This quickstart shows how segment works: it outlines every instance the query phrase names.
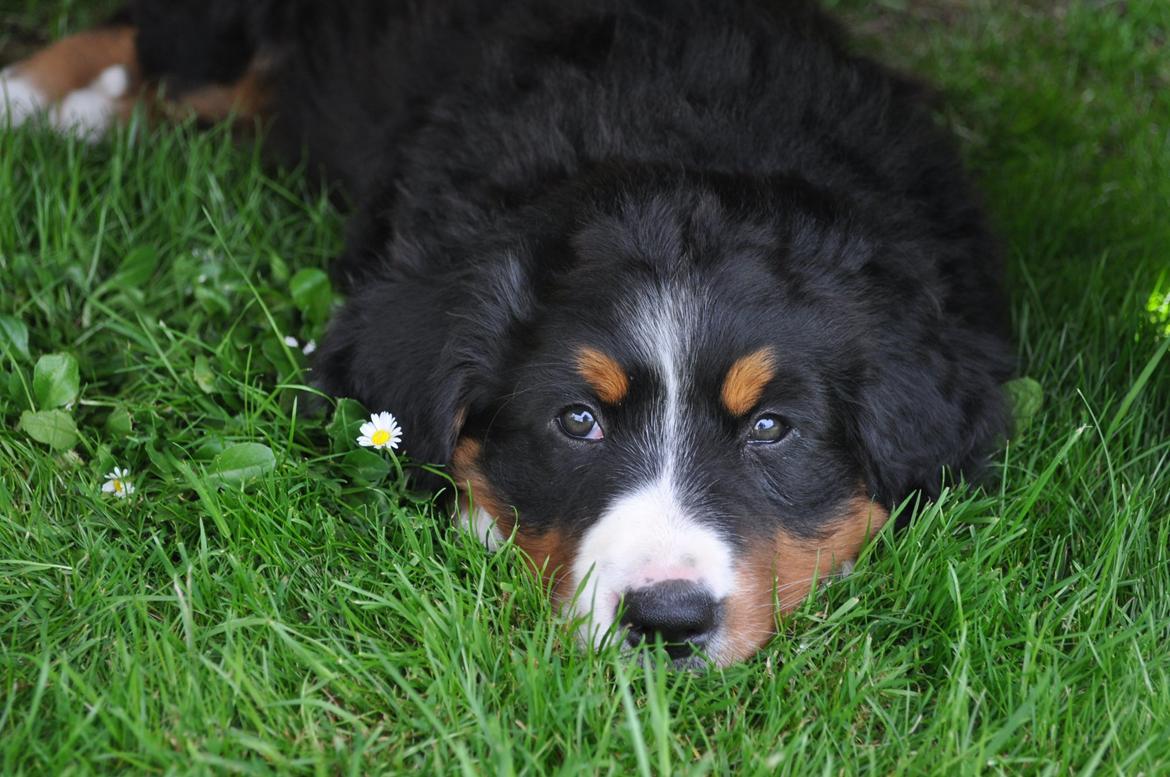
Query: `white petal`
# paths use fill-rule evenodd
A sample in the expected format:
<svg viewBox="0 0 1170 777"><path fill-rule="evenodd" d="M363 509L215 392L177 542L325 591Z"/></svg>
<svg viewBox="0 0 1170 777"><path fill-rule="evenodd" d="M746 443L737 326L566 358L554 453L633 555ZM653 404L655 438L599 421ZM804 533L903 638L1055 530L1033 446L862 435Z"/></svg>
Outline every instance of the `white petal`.
<svg viewBox="0 0 1170 777"><path fill-rule="evenodd" d="M367 435L362 435L355 440L360 445L364 447L373 447L373 443L371 437Z"/></svg>
<svg viewBox="0 0 1170 777"><path fill-rule="evenodd" d="M134 494L135 488L132 484L128 482L123 482L123 491L124 495Z"/></svg>
<svg viewBox="0 0 1170 777"><path fill-rule="evenodd" d="M113 480L108 480L101 486L101 491L105 493L111 493L115 491L115 484Z"/></svg>
<svg viewBox="0 0 1170 777"><path fill-rule="evenodd" d="M317 347L315 340L311 340L304 345L303 352L305 356L310 355L316 351Z"/></svg>
<svg viewBox="0 0 1170 777"><path fill-rule="evenodd" d="M300 346L296 338L292 336L286 336L282 339L285 345L291 348L296 348Z"/></svg>
<svg viewBox="0 0 1170 777"><path fill-rule="evenodd" d="M362 424L359 430L360 434L367 436L372 436L377 431L378 427L374 424L370 422L367 422Z"/></svg>

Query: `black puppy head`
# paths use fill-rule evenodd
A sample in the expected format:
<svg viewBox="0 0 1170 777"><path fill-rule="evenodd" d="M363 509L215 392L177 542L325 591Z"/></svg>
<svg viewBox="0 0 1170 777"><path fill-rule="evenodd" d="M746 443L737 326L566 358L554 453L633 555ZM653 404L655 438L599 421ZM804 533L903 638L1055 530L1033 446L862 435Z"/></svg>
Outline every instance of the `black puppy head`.
<svg viewBox="0 0 1170 777"><path fill-rule="evenodd" d="M530 296L520 262L506 251L490 258L490 271L474 267L454 268L447 272L428 274L406 268L368 277L332 321L313 368L320 387L337 396L355 397L375 411L393 411L405 431L404 450L418 463L449 464L458 437L469 414L483 407L491 399L508 332L530 307ZM436 486L433 480L424 480L425 485Z"/></svg>
<svg viewBox="0 0 1170 777"><path fill-rule="evenodd" d="M551 582L553 595L583 619L582 637L593 643L617 632L632 641L658 633L684 657L697 650L720 665L749 657L773 634L776 615L802 602L815 581L849 566L903 489L938 480L939 468L980 447L979 421L954 424L949 412L952 381L978 388L991 383L986 364L954 352L941 315L915 310L887 316L889 307L932 305L930 294L881 299L872 279L884 251L879 239L812 188L797 181L742 182L651 171L595 179L561 203L544 204L541 234L516 234L514 249L460 277L395 277L357 296L334 325L321 365L328 388L401 415L414 458L452 464L455 478L474 493L463 520L482 537L512 535ZM896 330L934 325L937 353L918 364Z"/></svg>

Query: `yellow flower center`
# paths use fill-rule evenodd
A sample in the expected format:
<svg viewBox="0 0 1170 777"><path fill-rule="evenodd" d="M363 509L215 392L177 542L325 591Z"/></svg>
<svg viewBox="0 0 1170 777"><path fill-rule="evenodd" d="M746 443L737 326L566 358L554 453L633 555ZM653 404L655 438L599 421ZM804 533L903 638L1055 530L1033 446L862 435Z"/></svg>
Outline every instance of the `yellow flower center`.
<svg viewBox="0 0 1170 777"><path fill-rule="evenodd" d="M385 430L379 429L371 436L371 440L374 446L381 446L388 442L391 436L389 432Z"/></svg>
<svg viewBox="0 0 1170 777"><path fill-rule="evenodd" d="M123 482L119 479L115 479L113 482L113 486L115 493L119 493L123 491Z"/></svg>

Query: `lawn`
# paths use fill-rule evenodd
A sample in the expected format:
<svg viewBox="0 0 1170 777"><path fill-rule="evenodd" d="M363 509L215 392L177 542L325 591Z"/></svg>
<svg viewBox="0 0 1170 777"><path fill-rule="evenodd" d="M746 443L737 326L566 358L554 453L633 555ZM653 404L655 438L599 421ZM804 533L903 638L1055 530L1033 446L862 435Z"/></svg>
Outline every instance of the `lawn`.
<svg viewBox="0 0 1170 777"><path fill-rule="evenodd" d="M1163 0L1003 3L978 0L837 1L862 48L927 77L941 88L939 118L954 127L984 190L1008 259L1021 373L1037 382L1020 394L1021 425L984 489L957 486L918 512L907 531L880 536L849 578L813 596L755 661L703 674L671 672L652 650L631 660L581 650L554 615L516 550L491 555L450 528L438 507L404 490L389 458L355 450L355 408L315 410L301 345L320 336L331 293L320 272L341 243L343 216L294 172L274 173L224 133L134 126L93 148L33 129L0 134L0 773L33 775L102 772L362 774L411 770L476 773L1105 774L1170 774L1170 258L1170 5ZM86 24L94 12L84 3L0 1L0 63L35 40ZM121 500L101 490L112 467L128 467L135 493Z"/></svg>

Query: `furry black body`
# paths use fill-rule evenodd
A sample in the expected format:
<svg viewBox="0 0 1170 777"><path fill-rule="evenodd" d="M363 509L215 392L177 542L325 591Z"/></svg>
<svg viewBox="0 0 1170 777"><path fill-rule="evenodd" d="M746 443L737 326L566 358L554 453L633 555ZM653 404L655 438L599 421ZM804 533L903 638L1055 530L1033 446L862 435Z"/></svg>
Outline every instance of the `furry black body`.
<svg viewBox="0 0 1170 777"><path fill-rule="evenodd" d="M303 155L346 195L353 211L347 248L333 268L349 292L313 367L320 386L401 417L407 452L420 461L449 464L459 443L473 440L477 480L528 539L555 535L571 566L597 523L629 492L670 475L672 498L740 557L776 536L821 538L858 493L889 509L917 489L935 495L944 470L971 474L1008 427L1000 385L1011 372L998 251L951 137L933 119L923 88L848 49L835 25L809 3L732 0L641 0L622 2L233 3L221 0L188 24L176 59L143 58L153 76L230 81L257 55L271 63L272 145L293 159ZM770 355L773 371L752 413L739 417L718 402L736 358L762 348ZM620 401L604 402L582 374L578 354L587 345L620 363L630 386ZM137 10L141 50L165 52L177 31L177 4L145 3ZM556 421L566 407L588 407L605 430L602 442L575 440ZM760 408L781 419L793 431L778 445L743 444Z"/></svg>

